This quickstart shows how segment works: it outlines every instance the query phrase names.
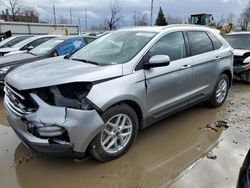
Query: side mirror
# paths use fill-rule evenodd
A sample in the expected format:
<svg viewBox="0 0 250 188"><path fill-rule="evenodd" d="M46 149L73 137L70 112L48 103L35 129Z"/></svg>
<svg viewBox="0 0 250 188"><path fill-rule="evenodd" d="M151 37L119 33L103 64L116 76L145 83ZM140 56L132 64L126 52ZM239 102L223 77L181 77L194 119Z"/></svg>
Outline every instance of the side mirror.
<svg viewBox="0 0 250 188"><path fill-rule="evenodd" d="M28 46L27 50L29 51L35 48L33 47L35 46Z"/></svg>
<svg viewBox="0 0 250 188"><path fill-rule="evenodd" d="M249 64L250 62L250 56L246 58L243 62L245 64Z"/></svg>
<svg viewBox="0 0 250 188"><path fill-rule="evenodd" d="M58 52L56 50L51 53L51 57L57 57L58 56Z"/></svg>
<svg viewBox="0 0 250 188"><path fill-rule="evenodd" d="M156 55L152 57L149 60L149 62L144 64L144 68L147 69L153 68L155 67L159 67L168 66L170 63L170 57L166 55Z"/></svg>

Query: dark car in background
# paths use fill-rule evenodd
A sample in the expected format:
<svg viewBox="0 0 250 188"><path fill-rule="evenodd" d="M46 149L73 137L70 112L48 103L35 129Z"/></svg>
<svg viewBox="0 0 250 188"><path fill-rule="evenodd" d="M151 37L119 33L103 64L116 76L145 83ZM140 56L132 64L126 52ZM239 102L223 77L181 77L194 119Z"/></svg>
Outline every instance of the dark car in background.
<svg viewBox="0 0 250 188"><path fill-rule="evenodd" d="M20 42L29 38L34 37L31 35L23 35L21 36L13 36L6 39L0 42L0 48L12 47L14 45Z"/></svg>
<svg viewBox="0 0 250 188"><path fill-rule="evenodd" d="M26 53L3 57L0 60L0 85L4 86L3 85L6 74L15 68L21 65L39 60L57 56L70 55L77 51L90 42L91 42L96 38L94 37L89 37L73 36L75 37L70 36L66 36L64 37L60 37L54 38L38 46L32 50Z"/></svg>
<svg viewBox="0 0 250 188"><path fill-rule="evenodd" d="M235 33L231 33L225 36L225 38L229 44L233 47L234 51L234 76L235 80L238 80L250 82L250 32L233 32Z"/></svg>

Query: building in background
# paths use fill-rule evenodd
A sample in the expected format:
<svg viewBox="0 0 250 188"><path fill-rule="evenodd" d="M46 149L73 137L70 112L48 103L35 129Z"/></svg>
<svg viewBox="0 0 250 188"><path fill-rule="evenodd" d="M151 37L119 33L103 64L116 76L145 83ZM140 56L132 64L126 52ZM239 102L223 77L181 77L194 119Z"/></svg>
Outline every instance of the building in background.
<svg viewBox="0 0 250 188"><path fill-rule="evenodd" d="M18 22L30 22L37 23L39 22L39 18L38 15L37 15L32 11L26 11L26 12L15 16L15 21ZM3 21L9 22L13 21L13 17L9 14L9 10L7 8L4 12L3 10L2 13L0 16L0 20L5 20Z"/></svg>
<svg viewBox="0 0 250 188"><path fill-rule="evenodd" d="M77 25L61 24L50 24L40 23L20 22L10 22L0 21L0 33L3 33L7 31L11 31L12 35L25 35L29 34L34 35L44 35L48 34L67 35L78 35L79 33L79 28Z"/></svg>

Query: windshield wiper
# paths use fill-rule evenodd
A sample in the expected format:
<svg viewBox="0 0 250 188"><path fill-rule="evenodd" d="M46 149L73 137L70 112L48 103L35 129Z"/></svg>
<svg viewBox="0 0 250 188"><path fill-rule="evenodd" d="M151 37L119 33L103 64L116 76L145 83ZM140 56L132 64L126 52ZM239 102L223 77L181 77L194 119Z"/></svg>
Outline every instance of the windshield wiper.
<svg viewBox="0 0 250 188"><path fill-rule="evenodd" d="M97 65L101 65L97 63L92 61L81 59L73 59L71 60L79 61L90 64Z"/></svg>
<svg viewBox="0 0 250 188"><path fill-rule="evenodd" d="M37 55L29 51L27 53L32 55L37 56Z"/></svg>

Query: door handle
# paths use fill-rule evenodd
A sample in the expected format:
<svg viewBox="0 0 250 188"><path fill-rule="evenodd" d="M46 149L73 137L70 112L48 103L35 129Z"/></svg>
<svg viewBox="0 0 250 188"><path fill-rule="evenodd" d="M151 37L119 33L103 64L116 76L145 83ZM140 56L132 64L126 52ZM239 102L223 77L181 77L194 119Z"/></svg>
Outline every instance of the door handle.
<svg viewBox="0 0 250 188"><path fill-rule="evenodd" d="M191 68L191 65L189 64L187 65L185 65L180 68L182 69L186 69Z"/></svg>
<svg viewBox="0 0 250 188"><path fill-rule="evenodd" d="M218 56L213 59L217 61L221 59L221 56Z"/></svg>

